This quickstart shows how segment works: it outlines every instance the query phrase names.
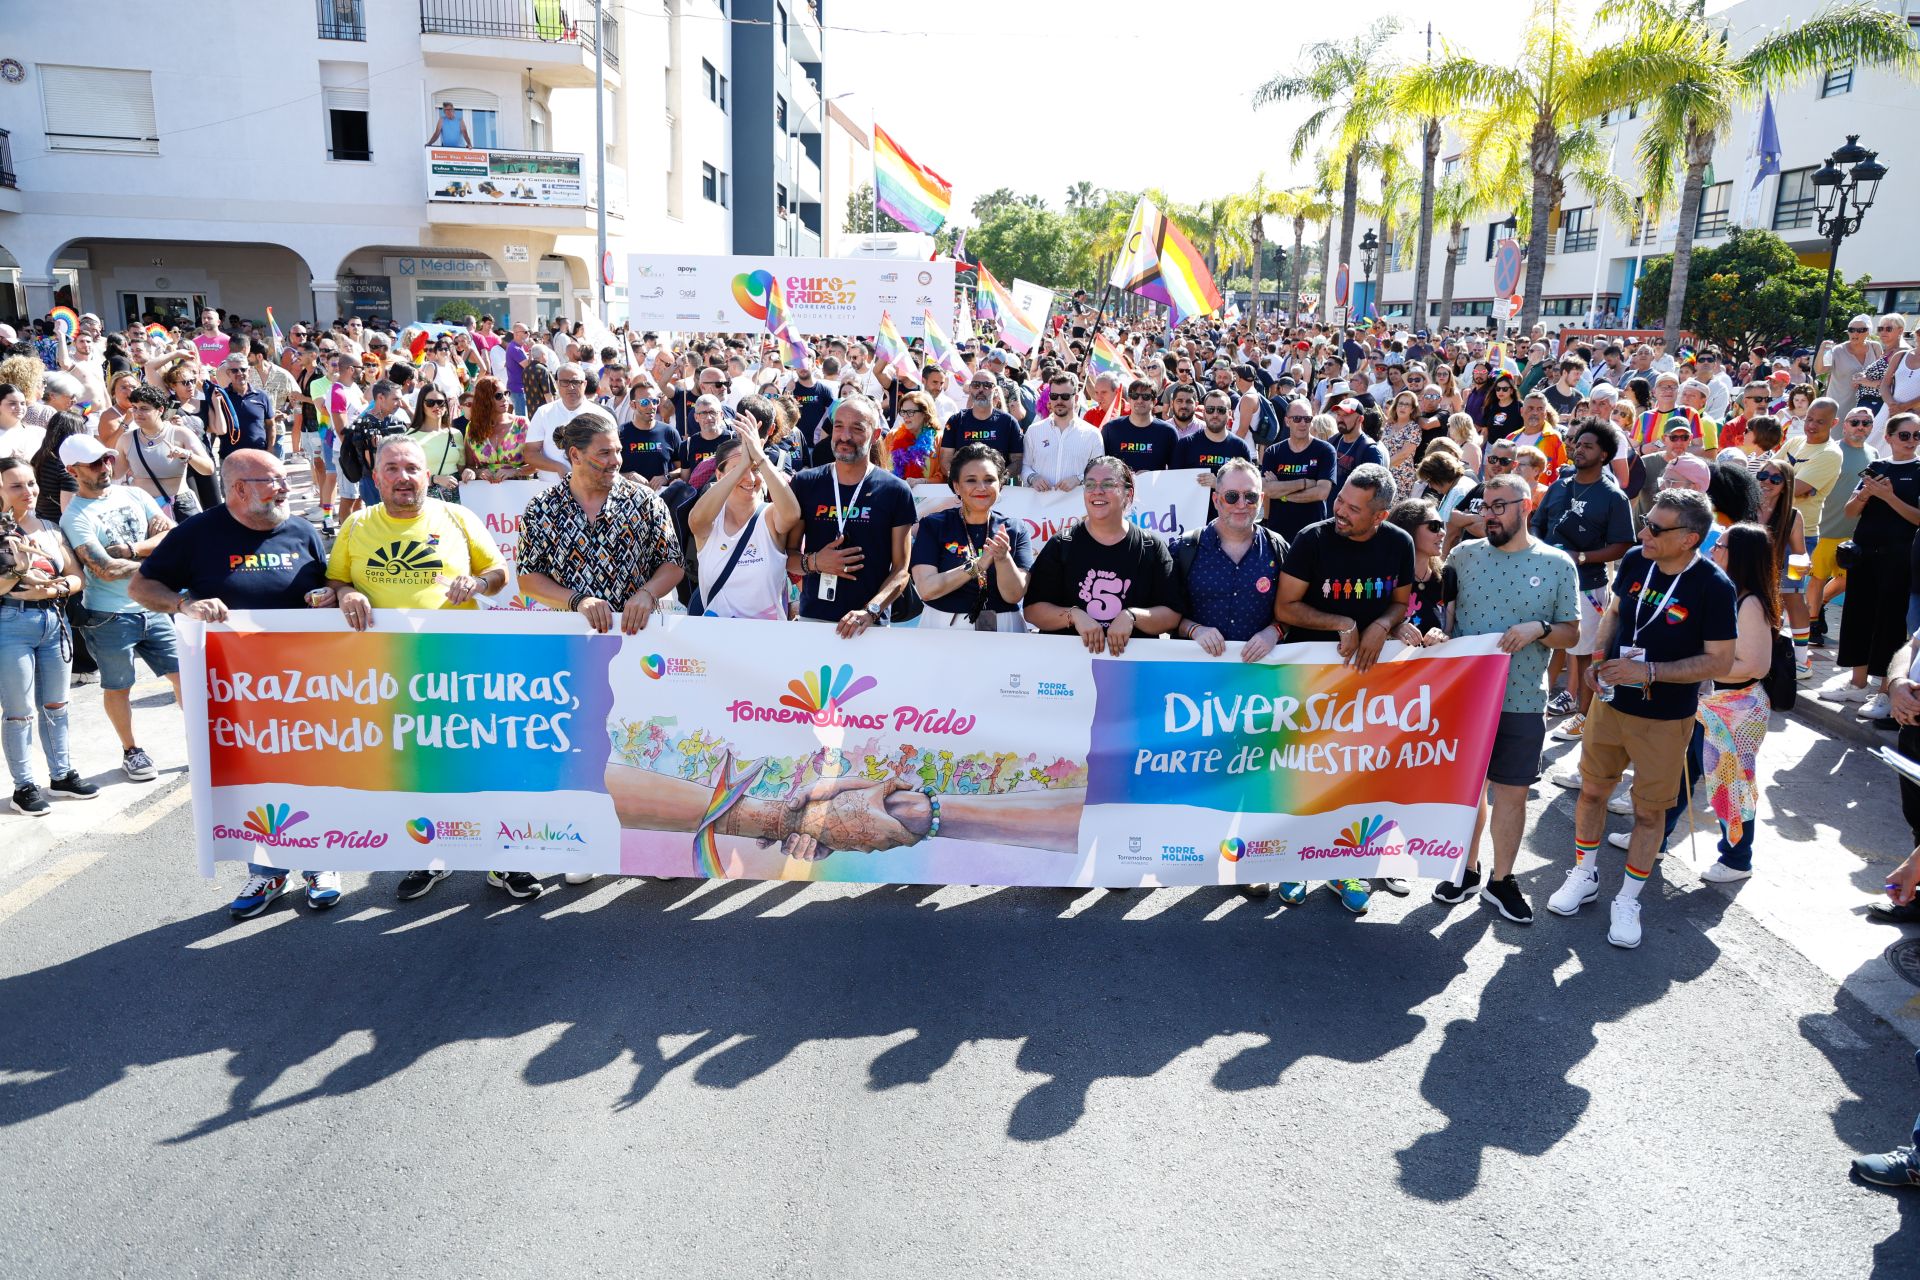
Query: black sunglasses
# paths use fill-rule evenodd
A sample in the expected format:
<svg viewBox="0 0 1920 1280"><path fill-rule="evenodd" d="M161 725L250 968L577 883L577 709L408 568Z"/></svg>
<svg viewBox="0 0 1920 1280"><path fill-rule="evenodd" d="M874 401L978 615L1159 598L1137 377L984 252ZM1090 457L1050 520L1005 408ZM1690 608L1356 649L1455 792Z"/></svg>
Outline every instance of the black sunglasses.
<svg viewBox="0 0 1920 1280"><path fill-rule="evenodd" d="M448 402L443 398L422 400L423 407L445 407Z"/></svg>
<svg viewBox="0 0 1920 1280"><path fill-rule="evenodd" d="M1260 495L1254 492L1246 491L1219 491L1215 494L1223 505L1234 506L1243 504L1252 505L1257 503Z"/></svg>

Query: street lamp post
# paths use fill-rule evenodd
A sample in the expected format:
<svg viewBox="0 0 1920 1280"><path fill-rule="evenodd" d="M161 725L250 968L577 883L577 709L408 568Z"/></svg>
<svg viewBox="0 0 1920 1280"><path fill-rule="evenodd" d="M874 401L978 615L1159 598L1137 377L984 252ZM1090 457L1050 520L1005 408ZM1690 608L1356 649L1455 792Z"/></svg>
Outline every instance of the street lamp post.
<svg viewBox="0 0 1920 1280"><path fill-rule="evenodd" d="M1376 251L1381 246L1374 229L1369 227L1360 244L1363 258L1363 273L1369 284L1369 294L1368 301L1377 318L1379 314L1378 297L1378 287L1373 275L1376 262Z"/></svg>
<svg viewBox="0 0 1920 1280"><path fill-rule="evenodd" d="M1829 243L1829 264L1816 343L1828 337L1831 297L1836 277L1838 253L1843 240L1859 230L1865 212L1871 207L1879 184L1888 171L1877 159L1877 153L1858 146L1858 135L1848 135L1844 146L1836 150L1810 178L1818 192L1817 223L1819 232Z"/></svg>

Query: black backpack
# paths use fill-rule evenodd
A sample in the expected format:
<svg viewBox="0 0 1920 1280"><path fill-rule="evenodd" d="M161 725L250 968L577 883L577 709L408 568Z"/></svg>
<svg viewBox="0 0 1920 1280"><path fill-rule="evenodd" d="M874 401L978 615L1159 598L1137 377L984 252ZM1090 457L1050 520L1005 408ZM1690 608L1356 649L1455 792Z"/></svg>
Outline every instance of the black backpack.
<svg viewBox="0 0 1920 1280"><path fill-rule="evenodd" d="M1791 638L1776 629L1772 635L1771 658L1769 669L1762 682L1773 710L1784 712L1792 711L1796 705L1798 689L1797 676L1797 656Z"/></svg>

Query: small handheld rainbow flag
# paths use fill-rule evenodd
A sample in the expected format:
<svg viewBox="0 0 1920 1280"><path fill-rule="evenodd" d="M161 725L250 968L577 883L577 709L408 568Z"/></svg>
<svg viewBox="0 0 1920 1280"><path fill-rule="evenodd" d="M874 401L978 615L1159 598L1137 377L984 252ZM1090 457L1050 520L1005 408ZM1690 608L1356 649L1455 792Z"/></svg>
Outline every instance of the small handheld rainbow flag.
<svg viewBox="0 0 1920 1280"><path fill-rule="evenodd" d="M1090 371L1095 374L1110 373L1123 378L1131 377L1133 372L1130 363L1102 330L1095 334L1090 359Z"/></svg>
<svg viewBox="0 0 1920 1280"><path fill-rule="evenodd" d="M982 263L979 267L980 292L991 299L1001 338L1008 345L1025 354L1030 353L1040 338L1040 326L1019 307L1011 295Z"/></svg>
<svg viewBox="0 0 1920 1280"><path fill-rule="evenodd" d="M797 371L807 367L807 348L791 329L791 315L785 303L783 290L777 278L768 280L766 318L767 331L780 345L788 366Z"/></svg>
<svg viewBox="0 0 1920 1280"><path fill-rule="evenodd" d="M167 327L156 322L148 324L145 328L144 333L149 343L160 343L164 344L170 342L170 332Z"/></svg>
<svg viewBox="0 0 1920 1280"><path fill-rule="evenodd" d="M60 305L52 308L49 313L49 318L53 323L56 331L69 338L77 331L79 316L76 310L71 307Z"/></svg>
<svg viewBox="0 0 1920 1280"><path fill-rule="evenodd" d="M264 310L269 323L270 332L273 343L276 347L283 345L284 341L282 332L277 324L272 307L269 306Z"/></svg>
<svg viewBox="0 0 1920 1280"><path fill-rule="evenodd" d="M927 310L923 312L928 359L946 371L953 378L964 381L971 376L971 371L945 332L940 328L931 311Z"/></svg>
<svg viewBox="0 0 1920 1280"><path fill-rule="evenodd" d="M873 132L874 141L875 195L878 208L913 231L932 234L947 222L951 203L951 185L935 172L914 162L876 122Z"/></svg>
<svg viewBox="0 0 1920 1280"><path fill-rule="evenodd" d="M904 374L917 384L920 376L920 371L889 312L884 309L875 343L875 363L877 367Z"/></svg>

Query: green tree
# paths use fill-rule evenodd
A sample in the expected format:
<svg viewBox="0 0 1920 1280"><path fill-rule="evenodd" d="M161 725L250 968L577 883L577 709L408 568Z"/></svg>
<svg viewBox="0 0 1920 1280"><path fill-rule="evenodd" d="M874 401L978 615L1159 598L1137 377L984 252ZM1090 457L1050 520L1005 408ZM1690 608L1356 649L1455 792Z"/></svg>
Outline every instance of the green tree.
<svg viewBox="0 0 1920 1280"><path fill-rule="evenodd" d="M472 303L463 299L453 299L439 305L434 314L435 322L447 324L460 324L469 318L477 319L483 312Z"/></svg>
<svg viewBox="0 0 1920 1280"><path fill-rule="evenodd" d="M1363 144L1390 111L1393 69L1383 50L1400 28L1398 17L1380 17L1360 35L1342 43L1322 41L1307 46L1300 69L1273 78L1255 89L1254 106L1277 102L1305 100L1321 104L1296 131L1291 142L1290 159L1299 164L1316 138L1328 133L1334 142L1328 160L1343 167L1339 261L1351 262Z"/></svg>
<svg viewBox="0 0 1920 1280"><path fill-rule="evenodd" d="M1700 342L1716 342L1737 350L1788 340L1810 346L1815 345L1826 272L1803 265L1783 239L1771 231L1737 227L1725 241L1694 253L1679 324ZM1636 290L1636 321L1651 328L1666 312L1673 272L1672 255L1648 259ZM1835 314L1846 316L1866 311L1864 276L1856 281L1836 280L1832 306Z"/></svg>
<svg viewBox="0 0 1920 1280"><path fill-rule="evenodd" d="M1401 96L1431 114L1448 115L1478 107L1499 115L1525 131L1531 192L1528 208L1526 282L1519 327L1524 333L1539 316L1553 210L1564 187L1565 161L1562 150L1573 135L1592 132L1585 124L1647 95L1648 87L1670 83L1684 75L1694 49L1666 28L1636 30L1612 44L1576 32L1560 0L1538 0L1524 32L1520 56L1512 63L1492 64L1452 50L1435 62L1408 70L1400 83Z"/></svg>
<svg viewBox="0 0 1920 1280"><path fill-rule="evenodd" d="M1016 276L1050 287L1071 286L1070 270L1075 257L1074 224L1067 216L1016 201L1001 207L968 233L968 251L1006 284Z"/></svg>
<svg viewBox="0 0 1920 1280"><path fill-rule="evenodd" d="M1045 208L1045 202L1040 196L1029 194L1017 194L1009 188L1001 187L976 199L970 209L976 221L983 222L1002 209L1017 205L1032 208Z"/></svg>
<svg viewBox="0 0 1920 1280"><path fill-rule="evenodd" d="M1866 2L1826 7L1804 22L1771 31L1741 54L1734 54L1723 15L1708 19L1704 0L1611 0L1600 9L1601 19L1619 19L1688 51L1679 73L1651 95L1650 116L1636 151L1649 204L1663 207L1671 197L1675 173L1684 168L1670 285L1662 323L1668 347L1674 346L1681 323L1704 180L1717 140L1726 134L1739 106L1758 102L1766 90L1802 82L1839 64L1892 67L1913 75L1920 67L1906 19Z"/></svg>
<svg viewBox="0 0 1920 1280"><path fill-rule="evenodd" d="M871 183L864 183L848 196L846 220L842 231L854 234L867 234L876 231L874 199L874 189ZM878 216L877 231L891 233L906 233L910 229L882 211Z"/></svg>

